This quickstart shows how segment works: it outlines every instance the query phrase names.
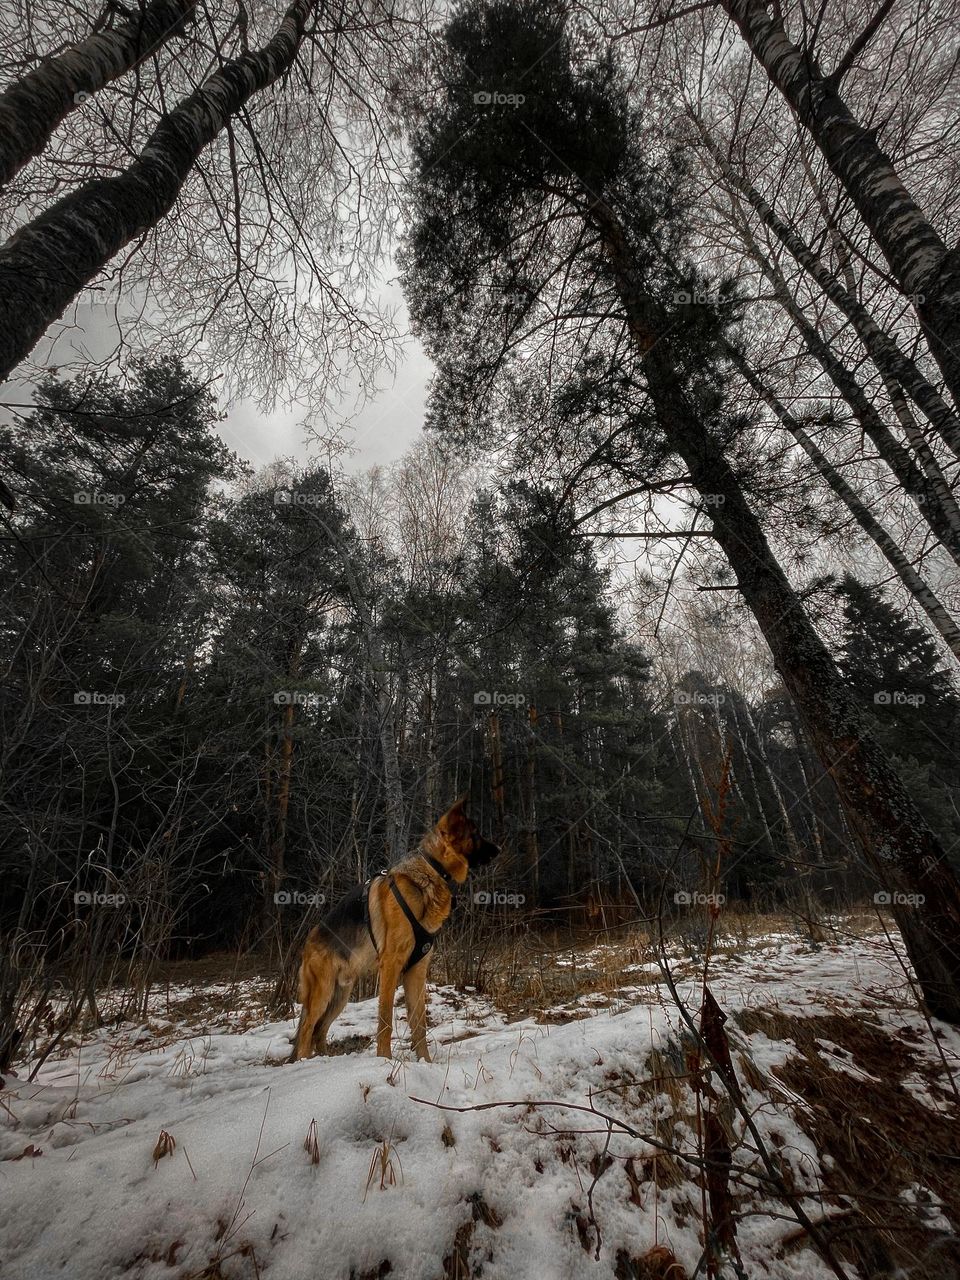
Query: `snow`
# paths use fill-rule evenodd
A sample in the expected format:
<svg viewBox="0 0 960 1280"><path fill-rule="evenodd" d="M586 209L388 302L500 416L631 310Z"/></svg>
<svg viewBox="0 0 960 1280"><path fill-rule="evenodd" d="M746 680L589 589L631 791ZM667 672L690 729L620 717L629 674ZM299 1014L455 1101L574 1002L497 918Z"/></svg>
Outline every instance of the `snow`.
<svg viewBox="0 0 960 1280"><path fill-rule="evenodd" d="M257 983L231 987L233 1011L207 1024L196 1013L196 992L183 987L153 998L144 1024L102 1030L41 1066L33 1083L25 1062L0 1096L0 1271L10 1280L207 1277L336 1280L377 1274L386 1259L396 1280L440 1280L460 1228L464 1248L487 1280L532 1276L613 1279L618 1249L637 1257L657 1244L669 1247L691 1274L700 1256L698 1187L687 1171L678 1186L647 1177L632 1200L626 1157L641 1166L655 1148L628 1133L614 1133L607 1148L614 1161L593 1187L594 1214L603 1236L598 1261L588 1205L594 1158L608 1139L602 1120L570 1108L594 1105L635 1129L696 1151L692 1100L681 1084L682 1100L642 1087L652 1047L682 1067L679 1018L657 969L646 963L618 968L625 984L605 996L592 991L537 1018L510 1021L478 993L432 988L429 1015L435 1063L416 1063L401 1037L393 1063L376 1059L370 1049L286 1065L295 1023L259 1021ZM943 1073L924 1021L912 1007L901 964L883 936L818 947L773 933L716 956L710 962L710 987L724 1012L773 1008L795 1016L861 1012L907 1034L926 1071ZM779 1151L810 1214L824 1212L816 1193L824 1163L796 1120L806 1103L774 1079L769 1090L742 1085L757 1128ZM831 1274L811 1249L778 1250L795 1224L762 1212L786 1207L739 1186L739 1236L746 1272L786 1280L818 1280ZM738 1069L747 1057L765 1080L797 1050L758 1031L747 1035L730 1016L727 1026ZM377 1010L373 1000L349 1006L331 1032L332 1043L373 1035ZM681 992L696 1008L700 989L694 966L673 947ZM864 1078L848 1052L820 1036L824 1057L854 1080ZM937 1201L925 1187L912 1187L908 1199L951 1230ZM911 1073L910 1093L937 1111L923 1073ZM957 1064L960 1036L940 1027L942 1051ZM578 967L611 959L613 945L577 957ZM176 1142L171 1152L154 1159L161 1129ZM304 1147L315 1120L319 1162Z"/></svg>

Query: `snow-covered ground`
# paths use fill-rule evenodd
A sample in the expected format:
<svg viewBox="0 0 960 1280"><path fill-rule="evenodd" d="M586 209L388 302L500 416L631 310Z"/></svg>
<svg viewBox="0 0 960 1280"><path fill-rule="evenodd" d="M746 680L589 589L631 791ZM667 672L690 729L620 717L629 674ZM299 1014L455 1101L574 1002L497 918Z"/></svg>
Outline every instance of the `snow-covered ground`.
<svg viewBox="0 0 960 1280"><path fill-rule="evenodd" d="M629 1261L665 1245L692 1276L701 1254L699 1186L691 1166L668 1177L651 1144L572 1107L594 1107L695 1156L695 1104L683 1080L673 1090L650 1086L651 1058L685 1072L677 1014L657 966L646 963L622 966L616 991L586 994L564 1010L512 1023L476 994L433 988L429 1012L435 1063L417 1064L407 1050L402 1010L394 1064L373 1057L374 1001L349 1006L330 1035L354 1051L285 1066L295 1023L258 1023L237 1015L213 1026L200 1016L203 992L173 992L156 999L146 1025L101 1031L42 1067L32 1083L25 1062L0 1096L0 1274L11 1280L219 1277L433 1280L482 1274L484 1280L630 1276ZM941 1057L912 1001L901 965L883 934L817 948L782 934L763 937L712 962L710 987L724 1012L774 1009L787 1016L842 1015L868 1018L910 1047L914 1069L905 1088L933 1111L948 1105L933 1082L947 1078ZM811 1217L830 1212L818 1195L824 1164L797 1118L805 1103L787 1088L763 1086L796 1049L792 1042L744 1032L733 1015L726 1025L746 1099L761 1134L771 1141ZM813 1280L833 1274L808 1245L781 1247L796 1228L788 1207L747 1178L734 1187L745 1274ZM834 1070L848 1072L851 1090L868 1074L844 1049L824 1041ZM940 1047L954 1068L960 1063L960 1036L938 1024ZM681 991L696 1009L700 992L691 969L679 965ZM933 1221L939 1211L922 1187L912 1189L918 1212ZM737 1169L760 1168L748 1144L734 1150ZM176 1014L178 995L193 1012L188 1020ZM940 1215L934 1226L948 1233L958 1225Z"/></svg>

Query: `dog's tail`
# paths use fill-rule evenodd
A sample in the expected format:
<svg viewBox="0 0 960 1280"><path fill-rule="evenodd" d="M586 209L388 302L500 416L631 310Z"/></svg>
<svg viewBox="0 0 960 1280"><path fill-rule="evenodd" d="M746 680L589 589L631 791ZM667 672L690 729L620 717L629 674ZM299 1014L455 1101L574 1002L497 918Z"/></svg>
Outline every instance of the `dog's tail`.
<svg viewBox="0 0 960 1280"><path fill-rule="evenodd" d="M305 965L302 960L298 972L298 1000L302 1006L305 1003L307 995L307 984L305 970Z"/></svg>

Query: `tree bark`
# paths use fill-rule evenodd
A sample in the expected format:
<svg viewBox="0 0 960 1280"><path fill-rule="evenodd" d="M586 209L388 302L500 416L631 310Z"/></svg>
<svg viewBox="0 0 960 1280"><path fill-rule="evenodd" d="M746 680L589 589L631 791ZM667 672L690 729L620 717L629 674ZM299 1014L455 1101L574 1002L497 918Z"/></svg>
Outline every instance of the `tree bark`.
<svg viewBox="0 0 960 1280"><path fill-rule="evenodd" d="M488 730L491 764L491 793L497 817L498 833L503 834L505 821L505 785L501 735L499 715L495 710L488 714Z"/></svg>
<svg viewBox="0 0 960 1280"><path fill-rule="evenodd" d="M174 205L182 186L199 155L250 98L276 81L293 64L318 0L294 0L271 39L260 50L244 54L219 68L206 82L163 117L136 160L119 175L84 183L20 229L0 250L0 380L5 379L76 296L120 249L156 224Z"/></svg>
<svg viewBox="0 0 960 1280"><path fill-rule="evenodd" d="M792 294L778 266L767 257L744 224L743 232L747 250L769 281L780 304L791 319L805 346L834 384L864 432L876 447L880 457L915 503L921 515L955 563L960 564L960 510L941 475L932 477L915 464L908 450L897 440L864 392L851 371L808 319Z"/></svg>
<svg viewBox="0 0 960 1280"><path fill-rule="evenodd" d="M686 464L693 486L703 495L710 495L714 537L737 575L739 589L766 638L776 666L825 769L833 776L845 811L866 860L883 888L895 895L892 908L928 1008L936 1016L960 1025L960 886L939 843L869 731L865 718L772 552L760 522L748 504L739 481L679 376L668 342L657 338L668 329L664 308L645 290L621 223L607 204L592 197L588 217L602 237L631 334L641 356L649 393L667 440Z"/></svg>
<svg viewBox="0 0 960 1280"><path fill-rule="evenodd" d="M531 703L528 709L528 730L523 778L525 788L524 819L526 827L524 845L525 873L533 904L539 906L539 862L540 858L538 837L536 760L535 753L538 731L538 716L537 707Z"/></svg>
<svg viewBox="0 0 960 1280"><path fill-rule="evenodd" d="M762 399L770 406L782 424L798 442L833 492L841 499L860 526L874 542L916 602L921 607L956 659L960 663L960 629L938 597L916 571L908 558L815 443L798 420L792 415L739 351L730 346L728 350L734 365Z"/></svg>
<svg viewBox="0 0 960 1280"><path fill-rule="evenodd" d="M732 707L732 719L751 784L756 811L761 820L769 853L772 859L776 859L778 854L767 812L754 768L750 745L743 727L738 700L735 697ZM767 767L768 782L770 777Z"/></svg>
<svg viewBox="0 0 960 1280"><path fill-rule="evenodd" d="M770 10L762 0L721 0L722 6L736 24L750 50L808 130L830 168L852 200L887 261L904 294L911 300L956 405L960 406L960 250L948 248L902 182L891 160L878 146L876 130L861 127L839 95L835 80L823 74L810 50L799 49L787 36L777 10Z"/></svg>
<svg viewBox="0 0 960 1280"><path fill-rule="evenodd" d="M820 287L833 304L850 320L863 346L884 378L899 384L935 428L954 453L960 456L960 420L922 373L913 360L901 352L898 346L849 289L845 288L792 226L782 220L757 189L735 170L698 116L690 112L707 149L730 186L742 195L797 262Z"/></svg>
<svg viewBox="0 0 960 1280"><path fill-rule="evenodd" d="M6 185L25 164L41 153L53 132L66 116L83 105L91 95L126 73L172 36L180 33L196 6L196 0L154 0L128 20L108 30L98 31L54 57L43 60L41 65L10 85L0 96L0 186Z"/></svg>

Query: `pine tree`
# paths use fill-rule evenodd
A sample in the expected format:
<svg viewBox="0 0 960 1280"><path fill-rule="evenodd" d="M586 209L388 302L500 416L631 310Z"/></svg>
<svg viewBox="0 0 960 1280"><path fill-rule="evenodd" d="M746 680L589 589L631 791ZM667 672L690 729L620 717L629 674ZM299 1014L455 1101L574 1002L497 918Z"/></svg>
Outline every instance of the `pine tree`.
<svg viewBox="0 0 960 1280"><path fill-rule="evenodd" d="M755 617L822 764L834 780L863 856L886 890L898 893L894 913L930 1011L960 1024L960 886L939 844L868 725L772 548L763 501L776 502L765 486L755 426L731 391L730 351L736 349L735 324L741 309L733 281L714 287L689 265L691 195L676 164L648 146L642 102L630 93L630 67L617 68L617 48L585 54L576 29L552 3L534 4L464 5L447 28L442 72L445 88L418 131L406 281L412 320L439 369L432 417L440 426L461 427L466 414L488 444L504 445L517 432L532 462L541 436L541 422L510 418L511 385L555 371L590 343L607 354L616 376L645 391L634 414L626 402L614 435L632 429L633 474L658 475L671 457L682 467L694 499L710 507L711 536L736 575L736 586ZM517 109L478 110L477 85L512 99ZM689 302L702 289L717 301L705 306ZM517 66L525 67L522 96L517 94ZM550 467L554 454L544 448L539 465ZM919 894L919 909L902 905Z"/></svg>
<svg viewBox="0 0 960 1280"><path fill-rule="evenodd" d="M842 604L844 624L839 664L854 693L860 698L874 726L875 735L896 760L914 799L947 845L954 845L960 832L957 804L960 798L955 761L956 746L960 738L960 695L943 665L935 642L927 630L886 599L880 587L867 585L847 573L836 590Z"/></svg>

